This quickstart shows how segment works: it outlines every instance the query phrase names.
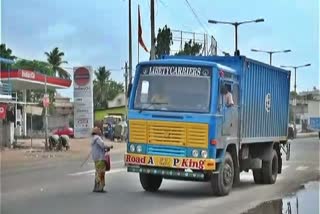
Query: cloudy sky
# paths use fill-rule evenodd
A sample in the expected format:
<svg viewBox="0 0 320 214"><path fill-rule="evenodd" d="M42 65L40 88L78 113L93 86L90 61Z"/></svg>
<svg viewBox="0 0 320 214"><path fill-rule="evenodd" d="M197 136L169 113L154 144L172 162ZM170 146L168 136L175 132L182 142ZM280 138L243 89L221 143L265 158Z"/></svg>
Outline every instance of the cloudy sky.
<svg viewBox="0 0 320 214"><path fill-rule="evenodd" d="M173 29L198 32L202 33L207 32L216 38L219 48L218 55L222 50L233 54L234 46L234 32L232 27L227 25L211 25L207 23L208 19L236 21L264 18L265 23L243 25L239 29L239 47L241 54L266 62L270 59L264 54L251 52L250 48L265 49L291 49L292 53L274 55L273 65L296 65L311 63L311 67L299 69L297 81L298 90L306 90L319 85L319 0L244 0L240 1L230 0L188 0L198 18L191 12L186 0L156 0L156 28L162 27L166 24ZM90 65L95 68L103 65L111 69L116 69L112 73L112 78L118 81L123 81L123 73L120 69L128 58L128 0L1 0L1 41L13 50L14 54L20 58L45 60L44 52L58 47L65 52L65 59L70 63L65 67L69 68L80 65ZM137 8L140 3L143 28L143 35L146 45L150 47L150 0L132 0L133 58L133 66L137 64ZM147 60L149 55L140 48L140 60ZM72 89L59 91L64 95L72 97Z"/></svg>

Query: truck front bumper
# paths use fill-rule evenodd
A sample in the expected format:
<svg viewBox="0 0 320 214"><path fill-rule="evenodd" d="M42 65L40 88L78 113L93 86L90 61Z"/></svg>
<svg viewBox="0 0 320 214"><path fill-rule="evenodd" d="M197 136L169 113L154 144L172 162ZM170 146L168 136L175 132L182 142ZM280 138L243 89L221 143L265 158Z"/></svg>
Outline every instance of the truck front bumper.
<svg viewBox="0 0 320 214"><path fill-rule="evenodd" d="M127 153L129 154L125 154L124 159L125 165L127 166L128 172L135 172L161 175L165 177L175 177L198 178L204 178L206 174L210 173L216 169L216 163L214 159L196 158L183 157L161 156L148 155L132 153Z"/></svg>

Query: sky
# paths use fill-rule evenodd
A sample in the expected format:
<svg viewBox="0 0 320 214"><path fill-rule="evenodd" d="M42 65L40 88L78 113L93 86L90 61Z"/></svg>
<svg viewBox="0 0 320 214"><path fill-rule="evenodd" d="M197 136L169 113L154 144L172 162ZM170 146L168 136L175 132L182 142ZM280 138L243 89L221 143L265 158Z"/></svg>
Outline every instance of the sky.
<svg viewBox="0 0 320 214"><path fill-rule="evenodd" d="M302 68L297 71L297 91L310 90L315 86L319 89L319 0L313 0L222 0L156 0L155 17L156 31L166 25L172 29L202 33L207 33L213 36L217 41L219 56L223 51L233 54L234 50L234 28L229 25L216 25L208 24L208 19L212 19L224 21L240 21L264 18L265 22L243 25L239 27L238 43L241 54L267 63L269 62L269 56L263 53L253 53L251 49L277 50L292 49L291 53L273 55L273 65L298 65L311 63L311 67ZM29 59L46 60L44 53L57 47L65 53L65 59L69 63L64 67L72 73L72 67L77 66L89 65L95 68L99 66L105 66L112 71L112 79L123 82L124 71L120 70L128 59L128 0L1 0L1 36L0 40L13 50L13 54L21 58ZM139 3L141 13L143 36L146 46L150 49L150 0L132 0L132 28L133 68L138 63L137 22L137 10ZM73 93L72 88L58 91L61 95L72 97ZM140 48L140 61L148 60L150 55ZM195 13L191 10L187 3L188 1Z"/></svg>

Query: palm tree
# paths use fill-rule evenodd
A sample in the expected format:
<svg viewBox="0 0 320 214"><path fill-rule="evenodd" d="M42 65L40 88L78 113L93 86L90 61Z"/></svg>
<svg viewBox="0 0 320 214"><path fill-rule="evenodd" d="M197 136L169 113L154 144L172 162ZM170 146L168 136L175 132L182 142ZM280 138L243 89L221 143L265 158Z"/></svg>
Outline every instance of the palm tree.
<svg viewBox="0 0 320 214"><path fill-rule="evenodd" d="M67 64L68 62L63 60L64 52L60 52L60 51L57 47L50 52L45 52L46 57L47 55L47 59L48 63L52 66L52 69L56 75L57 75L61 78L70 79L70 76L68 72L61 67L62 64Z"/></svg>
<svg viewBox="0 0 320 214"><path fill-rule="evenodd" d="M98 70L94 72L96 77L96 79L94 82L94 96L95 106L96 108L103 107L107 107L107 100L108 102L107 96L108 86L111 73L110 71L105 68L105 66L103 66L96 69Z"/></svg>

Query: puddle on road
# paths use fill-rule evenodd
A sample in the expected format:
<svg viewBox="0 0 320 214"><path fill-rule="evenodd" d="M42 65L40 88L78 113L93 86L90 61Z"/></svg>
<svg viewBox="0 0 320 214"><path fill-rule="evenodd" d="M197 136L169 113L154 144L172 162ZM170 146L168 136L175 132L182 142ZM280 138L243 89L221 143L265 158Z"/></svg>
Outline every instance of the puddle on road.
<svg viewBox="0 0 320 214"><path fill-rule="evenodd" d="M300 190L293 195L288 196L282 199L265 202L252 209L242 214L320 214L319 205L319 182L311 182L304 185L304 188Z"/></svg>

